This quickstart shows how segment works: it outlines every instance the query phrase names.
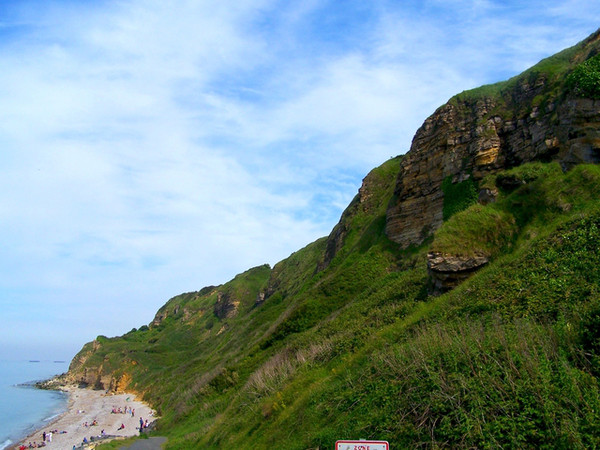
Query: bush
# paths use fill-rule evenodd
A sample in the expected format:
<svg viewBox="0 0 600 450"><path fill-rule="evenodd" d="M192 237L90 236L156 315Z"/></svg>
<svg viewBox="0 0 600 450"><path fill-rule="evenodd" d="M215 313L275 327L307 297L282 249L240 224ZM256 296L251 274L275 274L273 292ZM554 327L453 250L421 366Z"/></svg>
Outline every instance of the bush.
<svg viewBox="0 0 600 450"><path fill-rule="evenodd" d="M600 99L600 54L587 60L576 67L567 79L567 86L578 96L583 97L587 97L596 99Z"/></svg>

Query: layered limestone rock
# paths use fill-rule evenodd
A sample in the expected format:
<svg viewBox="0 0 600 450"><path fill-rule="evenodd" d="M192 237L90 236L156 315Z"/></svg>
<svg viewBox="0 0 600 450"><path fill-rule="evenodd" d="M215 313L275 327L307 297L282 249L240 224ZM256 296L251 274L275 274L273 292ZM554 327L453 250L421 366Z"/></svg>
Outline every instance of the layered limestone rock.
<svg viewBox="0 0 600 450"><path fill-rule="evenodd" d="M493 100L487 99L446 104L427 119L414 138L410 151L402 161L394 198L387 212L386 234L403 248L419 244L441 225L443 218L444 195L441 188L443 180L449 176L455 184L472 176L477 183L487 174L515 166L526 162L540 160L559 160L565 169L575 164L585 162L600 163L600 100L570 98L560 103L550 101L543 110L535 108L526 116L507 120L488 113L497 106ZM530 97L543 88L542 82L532 91L532 86L524 85L519 86L522 96Z"/></svg>
<svg viewBox="0 0 600 450"><path fill-rule="evenodd" d="M101 349L102 345L97 339L90 343L86 344L82 350L75 356L70 365L68 372L51 381L65 385L76 384L102 390L118 393L130 389L130 384L132 380L131 375L125 371L118 373L111 373L104 369L104 362L97 365L92 365L86 364L90 358L96 354Z"/></svg>
<svg viewBox="0 0 600 450"><path fill-rule="evenodd" d="M430 289L430 293L434 295L438 295L455 287L489 262L488 256L483 254L477 254L468 256L444 254L439 252L432 252L427 255L427 267L431 282Z"/></svg>
<svg viewBox="0 0 600 450"><path fill-rule="evenodd" d="M577 98L556 88L562 86L559 81L549 81L545 74L533 71L501 89L499 94L491 96L463 94L455 97L426 120L414 137L411 148L402 161L393 199L388 208L386 230L388 237L403 248L420 244L441 225L443 218L444 195L441 188L443 180L449 177L454 184L472 177L476 183L487 174L532 161L558 160L565 170L581 162L600 163L600 101L586 98ZM597 51L600 34L596 33L587 40L581 52L576 55L574 63L580 62Z"/></svg>

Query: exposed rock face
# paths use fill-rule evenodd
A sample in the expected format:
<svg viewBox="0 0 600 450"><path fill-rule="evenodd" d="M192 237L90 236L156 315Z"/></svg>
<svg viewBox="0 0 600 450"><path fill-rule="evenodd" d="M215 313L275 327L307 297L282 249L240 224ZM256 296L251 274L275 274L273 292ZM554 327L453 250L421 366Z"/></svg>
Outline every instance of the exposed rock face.
<svg viewBox="0 0 600 450"><path fill-rule="evenodd" d="M58 382L64 384L77 384L87 386L96 389L105 390L113 392L122 392L127 389L131 390L130 384L132 380L130 374L125 371L118 374L105 372L103 363L97 366L89 367L86 363L90 357L97 353L101 349L102 345L97 339L90 343L86 344L82 350L75 356L70 365L68 373L64 374L57 378Z"/></svg>
<svg viewBox="0 0 600 450"><path fill-rule="evenodd" d="M217 297L217 301L214 305L214 313L217 317L221 319L233 317L237 314L240 301L235 299L228 293L218 292Z"/></svg>
<svg viewBox="0 0 600 450"><path fill-rule="evenodd" d="M427 266L431 281L430 294L437 295L452 289L469 277L476 271L488 263L489 261L488 257L483 254L478 254L471 256L461 256L444 254L437 252L430 252L427 258Z"/></svg>
<svg viewBox="0 0 600 450"><path fill-rule="evenodd" d="M344 215L342 218L333 229L328 238L323 259L318 265L317 270L321 271L327 268L335 256L342 247L348 231L348 227L346 221L344 221ZM351 204L352 206L355 202L354 200Z"/></svg>
<svg viewBox="0 0 600 450"><path fill-rule="evenodd" d="M498 194L498 190L496 189L484 188L479 191L478 198L478 203L484 205L486 205L490 203L494 203L496 201Z"/></svg>
<svg viewBox="0 0 600 450"><path fill-rule="evenodd" d="M410 151L402 162L394 199L388 210L386 229L388 236L403 248L419 244L442 224L443 195L441 184L446 177L452 177L453 182L460 182L471 176L478 182L487 174L534 160L558 160L565 168L583 162L600 163L600 101L596 100L571 98L560 104L550 102L543 111L535 108L527 116L509 120L487 114L497 105L490 99L444 105L427 119L414 138ZM538 87L520 86L523 97L530 97L543 88L541 83Z"/></svg>
<svg viewBox="0 0 600 450"><path fill-rule="evenodd" d="M266 293L264 292L259 292L257 295L255 302L255 306L258 306L262 304L266 299Z"/></svg>
<svg viewBox="0 0 600 450"><path fill-rule="evenodd" d="M534 74L528 77L523 77L510 88L494 98L457 96L430 116L416 133L409 151L402 160L393 200L388 207L386 229L388 237L399 244L401 248L419 244L441 225L444 199L441 187L443 179L450 176L454 184L473 176L475 181L479 181L487 174L539 159L543 161L558 160L565 169L582 162L600 163L600 101L554 93L557 82L549 82L544 74ZM589 37L585 52L577 57L583 59L597 49L600 33ZM546 101L540 103L542 96Z"/></svg>

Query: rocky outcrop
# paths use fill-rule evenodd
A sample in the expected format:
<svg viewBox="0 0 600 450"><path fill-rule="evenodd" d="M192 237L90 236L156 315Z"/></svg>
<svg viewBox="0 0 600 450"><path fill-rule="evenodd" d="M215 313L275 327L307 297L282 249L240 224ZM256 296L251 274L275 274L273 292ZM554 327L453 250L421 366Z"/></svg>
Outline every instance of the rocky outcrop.
<svg viewBox="0 0 600 450"><path fill-rule="evenodd" d="M127 390L131 391L130 384L132 380L131 375L125 373L118 375L111 373L104 373L102 366L99 367L85 368L81 371L72 371L58 379L61 384L66 385L77 385L94 389L107 391L117 393L124 392Z"/></svg>
<svg viewBox="0 0 600 450"><path fill-rule="evenodd" d="M535 109L527 116L516 119L506 120L498 116L489 117L488 112L497 105L489 99L445 105L429 118L416 134L410 151L402 162L395 192L395 199L388 208L386 231L389 237L403 248L419 244L442 224L444 197L441 187L445 177L451 177L453 184L472 177L478 182L487 174L515 166L528 161L545 160L557 160L566 168L582 162L600 163L600 101L596 100L571 98L561 103L549 103L544 110ZM528 86L521 86L521 90L528 90ZM465 111L472 112L466 116Z"/></svg>
<svg viewBox="0 0 600 450"><path fill-rule="evenodd" d="M229 318L233 317L237 314L240 303L238 299L233 298L232 294L221 292L217 292L217 300L213 308L214 314L220 319Z"/></svg>
<svg viewBox="0 0 600 450"><path fill-rule="evenodd" d="M564 85L564 80L550 80L544 73L533 70L499 89L497 94L485 96L485 92L459 95L441 107L425 121L414 137L411 148L402 161L393 199L388 208L386 230L388 237L403 248L420 244L441 225L443 218L444 195L441 188L443 181L449 177L454 184L472 177L477 183L487 174L532 161L559 161L565 169L582 162L600 163L600 100L577 98L560 88ZM600 33L590 37L575 58L579 61L596 52L599 45Z"/></svg>
<svg viewBox="0 0 600 450"><path fill-rule="evenodd" d="M498 194L498 190L494 188L484 188L479 191L478 198L478 200L477 200L479 204L486 205L490 203L494 203L496 201Z"/></svg>
<svg viewBox="0 0 600 450"><path fill-rule="evenodd" d="M114 392L123 392L128 388L132 380L130 375L127 372L111 373L105 370L102 362L98 365L88 363L88 360L98 352L102 348L102 344L98 340L94 340L93 342L86 344L82 350L75 356L70 365L68 372L52 380L51 383L59 385L77 385L102 390Z"/></svg>
<svg viewBox="0 0 600 450"><path fill-rule="evenodd" d="M429 291L433 295L438 295L454 288L455 287L489 262L489 258L483 254L477 254L470 256L445 254L437 252L432 252L427 255L427 267L431 282Z"/></svg>

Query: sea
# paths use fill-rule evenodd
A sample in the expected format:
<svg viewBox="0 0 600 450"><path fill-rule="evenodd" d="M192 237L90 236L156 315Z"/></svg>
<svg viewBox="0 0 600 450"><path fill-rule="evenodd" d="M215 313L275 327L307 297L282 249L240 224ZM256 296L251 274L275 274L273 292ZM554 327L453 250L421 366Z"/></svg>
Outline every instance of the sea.
<svg viewBox="0 0 600 450"><path fill-rule="evenodd" d="M63 392L36 389L33 385L36 381L42 381L67 371L69 363L64 361L9 361L1 360L0 365L0 450L7 448L37 429L44 427L61 414L67 410L68 396Z"/></svg>

